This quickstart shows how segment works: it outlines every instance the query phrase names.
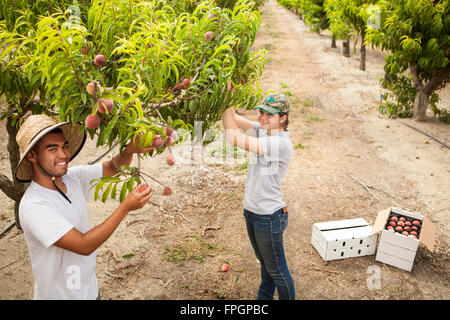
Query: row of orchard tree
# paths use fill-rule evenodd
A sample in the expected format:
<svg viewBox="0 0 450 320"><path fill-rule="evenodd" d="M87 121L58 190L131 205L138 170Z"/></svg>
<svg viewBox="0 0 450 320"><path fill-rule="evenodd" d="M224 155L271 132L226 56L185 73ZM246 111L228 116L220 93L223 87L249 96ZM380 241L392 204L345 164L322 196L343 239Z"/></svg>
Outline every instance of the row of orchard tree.
<svg viewBox="0 0 450 320"><path fill-rule="evenodd" d="M360 42L360 69L365 70L367 45L381 49L387 52L384 65L385 77L381 80L383 87L390 91L384 95L386 102L379 107L381 111L391 116L406 117L413 117L419 121L425 120L427 108L431 108L434 114L444 121L450 124L450 111L443 108L438 108L439 95L436 93L450 82L450 27L449 0L277 0L280 4L298 13L311 29L317 32L327 29L331 31L332 37L332 47L336 47L335 40L343 40L343 54L350 56L350 39L355 39L355 45Z"/></svg>
<svg viewBox="0 0 450 320"><path fill-rule="evenodd" d="M260 99L262 94L258 83L266 61L263 51L250 50L261 22L258 7L263 0L145 0L47 0L43 1L25 0L0 0L0 119L5 120L8 133L8 149L12 176L19 160L19 150L15 138L20 125L28 114L46 114L58 120L78 123L100 146L111 147L118 142L122 150L131 139L140 134L142 147L155 145L156 140L172 141L166 128L183 129L187 134L179 138L176 143L194 134L194 123L202 122L200 137L206 136L205 144L215 135L206 135L207 131L215 128L222 112L229 106L252 108ZM140 181L139 171L132 168L123 175L97 184L96 194L103 191L102 201L113 196L119 183L121 198ZM15 202L15 214L26 186L0 172L0 189ZM163 152L170 144L165 143L146 156L150 157Z"/></svg>

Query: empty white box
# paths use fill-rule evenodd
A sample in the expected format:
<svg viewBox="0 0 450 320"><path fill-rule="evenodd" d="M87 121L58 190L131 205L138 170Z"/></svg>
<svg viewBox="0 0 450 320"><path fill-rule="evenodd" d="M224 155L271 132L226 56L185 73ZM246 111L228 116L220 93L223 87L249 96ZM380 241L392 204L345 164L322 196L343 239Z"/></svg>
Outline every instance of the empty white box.
<svg viewBox="0 0 450 320"><path fill-rule="evenodd" d="M313 223L311 242L313 246L325 261L355 257L370 255L374 255L376 250L377 238L377 234L370 235L372 231L372 227L361 217L356 219L350 219L335 221L317 223Z"/></svg>

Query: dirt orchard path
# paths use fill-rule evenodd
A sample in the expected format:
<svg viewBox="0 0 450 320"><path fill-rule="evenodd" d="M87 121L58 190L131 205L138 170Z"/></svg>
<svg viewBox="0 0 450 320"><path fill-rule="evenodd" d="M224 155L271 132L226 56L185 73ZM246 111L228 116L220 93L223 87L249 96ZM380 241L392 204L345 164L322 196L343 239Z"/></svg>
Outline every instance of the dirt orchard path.
<svg viewBox="0 0 450 320"><path fill-rule="evenodd" d="M289 128L295 149L282 189L289 208L289 224L285 234L286 256L295 282L297 299L449 299L449 195L442 190L450 190L449 152L433 141L425 142L426 137L396 121L380 116L377 111L380 91L378 79L383 76L383 54L367 48L367 72L359 70L359 60L356 53L349 59L343 58L338 49L331 49L329 36L312 34L301 20L272 0L261 8L263 21L254 47L267 49L269 59L261 84L264 90L283 91L290 96L292 104ZM225 165L209 164L210 149L204 152L205 160L192 164L184 163L179 155L177 165L167 168L165 154L142 163L142 170L156 176L174 189L172 197L153 196L152 204L127 216L110 239L97 250L97 273L102 298L111 299L255 299L259 281L259 267L248 239L242 214L242 200L246 176L245 161ZM436 250L432 255L420 246L412 272L408 273L375 261L375 256L371 256L324 262L310 243L312 223L362 217L373 224L377 212L391 206L397 206L426 214L437 224ZM14 230L0 241L0 299L31 299L33 295L33 278L26 245L22 233ZM105 204L91 200L89 204L92 226L101 223L119 204L110 199ZM409 120L402 120L450 143L450 127L434 121L419 124ZM73 164L85 164L105 151L89 140ZM2 195L1 204L8 210L0 216L1 230L11 223L12 202ZM367 288L368 271L373 265L380 271L381 285L378 289ZM0 162L2 171L7 172L6 146L2 145ZM384 191L372 190L373 196L351 177ZM223 262L231 264L231 270L225 274L219 271ZM443 102L448 104L450 96L446 90ZM255 119L255 112L247 112L249 118ZM220 147L222 140L210 147Z"/></svg>
<svg viewBox="0 0 450 320"><path fill-rule="evenodd" d="M448 281L441 282L443 269L433 269L437 266L448 266L450 213L449 196L442 191L450 188L450 150L443 148L437 143L397 121L380 116L377 110L381 91L379 80L383 75L384 55L378 51L367 49L367 71L359 71L359 53L353 54L351 58L344 58L338 49L330 49L330 37L312 33L297 16L283 8L274 1L269 1L263 7L263 24L257 39L259 46L268 48L270 63L266 69L262 88L292 93L293 111L290 116L291 140L296 147L283 188L290 211L289 227L286 232L286 252L298 290L298 298L340 299L379 298L449 298ZM441 258L444 265L434 262L430 266L425 258L429 253L424 249L419 250L413 271L409 273L376 262L373 256L324 262L310 244L312 223L362 217L370 223L374 222L377 212L392 205L427 215L435 221L438 229L437 242L441 246L434 255ZM401 120L435 135L448 144L450 140L450 126L434 121L416 123L410 120ZM366 285L367 271L372 264L381 267L382 285L380 290L369 290ZM378 188L384 192L372 190L373 196L351 177L364 183Z"/></svg>

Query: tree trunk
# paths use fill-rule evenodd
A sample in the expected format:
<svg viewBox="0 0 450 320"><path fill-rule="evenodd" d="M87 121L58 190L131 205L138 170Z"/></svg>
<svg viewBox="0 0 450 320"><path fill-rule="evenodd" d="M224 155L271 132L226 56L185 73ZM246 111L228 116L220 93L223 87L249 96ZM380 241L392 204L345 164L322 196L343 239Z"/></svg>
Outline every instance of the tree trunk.
<svg viewBox="0 0 450 320"><path fill-rule="evenodd" d="M426 113L429 101L430 93L429 93L422 88L421 90L417 90L416 96L415 98L414 105L413 116L416 121L425 121L426 119Z"/></svg>
<svg viewBox="0 0 450 320"><path fill-rule="evenodd" d="M350 41L348 38L347 40L343 42L343 53L344 57L350 57Z"/></svg>
<svg viewBox="0 0 450 320"><path fill-rule="evenodd" d="M360 69L364 71L366 70L366 48L364 43L365 41L365 31L362 31L361 34L362 41L361 45L360 54Z"/></svg>
<svg viewBox="0 0 450 320"><path fill-rule="evenodd" d="M8 117L6 123L6 127L8 134L8 142L7 147L9 154L10 163L11 169L11 173L13 178L11 181L5 174L0 174L0 189L10 198L15 201L14 210L14 214L15 218L16 226L19 230L22 230L18 216L18 206L21 199L26 189L29 184L21 183L14 179L14 173L18 163L20 159L20 153L19 148L16 141L16 137L18 130L12 123L12 119Z"/></svg>
<svg viewBox="0 0 450 320"><path fill-rule="evenodd" d="M336 43L336 37L333 35L332 34L331 48L337 48Z"/></svg>
<svg viewBox="0 0 450 320"><path fill-rule="evenodd" d="M442 69L433 77L424 84L420 78L418 70L416 65L411 65L410 68L411 74L413 81L414 86L416 89L416 95L415 99L414 104L413 116L416 121L426 121L426 112L429 102L429 98L432 93L437 90L441 88L450 75L450 63L449 63Z"/></svg>

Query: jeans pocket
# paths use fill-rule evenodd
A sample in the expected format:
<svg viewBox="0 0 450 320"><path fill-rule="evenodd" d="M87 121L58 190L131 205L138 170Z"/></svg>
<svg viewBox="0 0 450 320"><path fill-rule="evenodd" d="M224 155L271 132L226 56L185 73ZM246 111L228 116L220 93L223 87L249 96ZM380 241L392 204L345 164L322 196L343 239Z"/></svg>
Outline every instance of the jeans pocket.
<svg viewBox="0 0 450 320"><path fill-rule="evenodd" d="M280 215L280 223L281 229L284 233L284 231L288 225L288 213L287 209L286 211L283 210Z"/></svg>

